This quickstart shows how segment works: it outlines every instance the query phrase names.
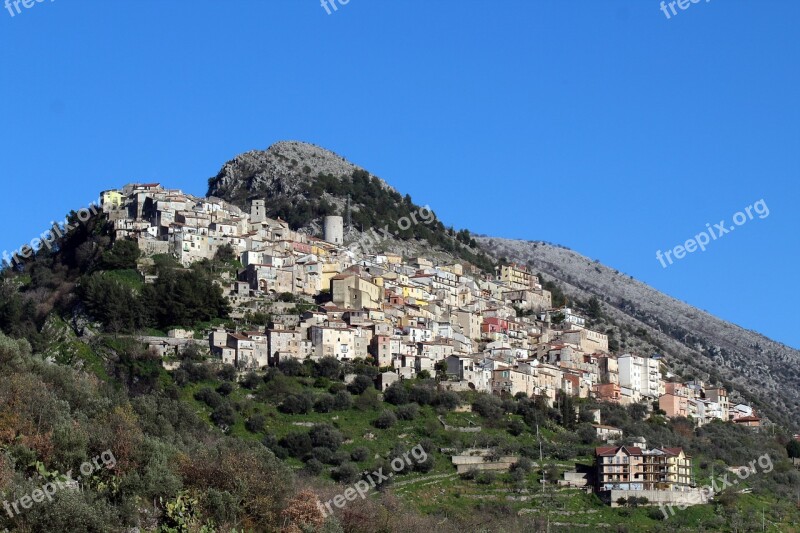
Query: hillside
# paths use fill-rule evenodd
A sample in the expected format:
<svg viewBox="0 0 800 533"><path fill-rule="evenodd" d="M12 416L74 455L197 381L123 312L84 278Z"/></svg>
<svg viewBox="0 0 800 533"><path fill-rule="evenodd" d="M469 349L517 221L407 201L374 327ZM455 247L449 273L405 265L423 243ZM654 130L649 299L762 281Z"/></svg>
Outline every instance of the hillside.
<svg viewBox="0 0 800 533"><path fill-rule="evenodd" d="M601 300L609 318L625 328L630 336L628 349L639 349L645 354L656 352L666 355L673 370L683 375L732 385L742 398L749 400L773 421L794 428L798 427L797 414L800 410L800 352L752 331L746 330L662 293L645 284L568 249L541 242L532 242L489 237L477 237L482 246L496 256L530 265L533 269L561 286L567 296L585 301L594 296Z"/></svg>
<svg viewBox="0 0 800 533"><path fill-rule="evenodd" d="M332 152L307 143L284 141L276 143L264 151L250 151L240 155L225 164L215 177L209 179L208 195L220 198L248 211L253 199L265 199L269 218L282 218L294 228L321 237L322 218L327 215L341 215L348 223L346 242L356 241L364 231L386 229L394 236L391 240L408 243L414 241L417 245L396 247L394 251L429 252L433 249L449 253L486 271L493 272L493 263L477 247L477 243L466 229L460 231L446 227L438 218L429 224L413 224L406 228L398 227L398 221L423 208L415 204L409 195L402 195L383 180Z"/></svg>
<svg viewBox="0 0 800 533"><path fill-rule="evenodd" d="M348 197L352 222L346 241L361 241L361 229L389 227L392 235L374 245L403 255L394 266L378 264L373 249L322 251L314 262L350 253L368 269L387 269L382 287L395 295L376 308L387 316L367 321L326 285L289 284L285 290L241 290L246 269L230 244L182 264L183 245L148 255L130 234L117 234L114 217L138 211L111 208L82 223L71 213L72 227L51 250L43 249L22 264L0 270L0 497L17 502L48 482L69 481L69 472L94 458L113 453L114 463L75 484L80 490L59 490L52 501L29 512L0 514L0 531L262 531L336 533L431 531L574 531L589 528L614 531L752 531L765 520L776 531L795 531L800 520L794 492L800 477L789 457L800 458L800 443L791 439L797 410L797 351L704 313L567 249L543 243L474 236L435 219L403 230L396 221L422 209L382 180L326 150L301 143L279 143L262 152L248 152L227 163L210 184L209 193L247 209L254 198L266 198L270 215L290 221L299 245L314 241L302 233L318 234L322 215L347 215ZM330 340L327 346L345 352L300 352L300 345L325 350L325 340L297 327L320 316L341 335L389 329L392 337L419 350L458 345L450 314L462 304L445 289L424 294L422 280L404 284L416 296L400 299L401 281L391 274L425 278L411 258L418 254L445 268L458 259L484 268L451 276L488 309L549 329L533 308L515 307L486 287L502 287L488 272L495 262L518 261L538 272L554 306L569 305L586 317L589 329L607 334L610 352L660 353L680 381L703 379L729 388L732 401L748 402L778 425L762 432L717 418L703 424L650 407L649 400L624 406L554 388L513 393L460 380L434 352L412 353L386 361L362 344ZM591 491L560 484L567 471L591 472L597 447L607 443L597 427L620 431L616 444L679 447L692 457L691 483L700 487L766 456L770 465L734 488L720 489L714 500L666 519L660 508L635 502L612 508ZM165 212L137 223L148 233L173 208L187 221L169 226L173 234L192 223L186 205L200 212L222 204L154 186L179 207L159 206ZM315 502L328 503L382 470L395 475L326 517ZM257 348L271 332L289 337L284 355L256 364L237 355ZM473 465L515 457L515 465L494 471L456 469L455 459L480 457ZM487 348L493 338L480 332L461 341L458 354L465 357ZM419 342L403 329L409 321L420 331L444 324L433 342ZM395 362L417 356L431 365L397 377ZM234 242L253 227L241 222L241 233L211 235ZM283 224L280 235L259 245L286 245ZM418 304L426 299L433 311L425 319ZM309 257L300 250L286 253L287 259ZM222 332L225 350L214 342ZM262 356L278 345L271 339ZM290 271L303 280L304 268Z"/></svg>

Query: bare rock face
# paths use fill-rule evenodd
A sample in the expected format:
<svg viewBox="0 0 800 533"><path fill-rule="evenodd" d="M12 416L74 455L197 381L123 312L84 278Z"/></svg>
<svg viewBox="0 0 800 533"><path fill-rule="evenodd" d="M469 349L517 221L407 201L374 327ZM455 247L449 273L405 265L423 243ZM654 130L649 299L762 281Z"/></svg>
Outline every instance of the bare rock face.
<svg viewBox="0 0 800 533"><path fill-rule="evenodd" d="M268 200L279 197L292 199L301 196L306 185L313 181L319 174L331 175L336 177L349 176L356 170L364 170L329 150L311 144L294 141L281 141L271 146L265 151L250 151L242 154L225 164L217 175L209 180L208 196L221 197L243 207L248 198L258 196Z"/></svg>
<svg viewBox="0 0 800 533"><path fill-rule="evenodd" d="M800 351L769 339L759 333L742 328L666 295L641 282L602 265L568 249L546 243L484 237L478 237L480 244L494 255L529 265L546 279L560 283L568 296L586 301L593 296L600 300L608 317L628 331L639 333L638 351L645 355L651 350L665 355L671 368L677 368L686 374L727 385L734 389L733 399L739 398L752 402L755 407L773 421L791 427L797 427L800 410Z"/></svg>

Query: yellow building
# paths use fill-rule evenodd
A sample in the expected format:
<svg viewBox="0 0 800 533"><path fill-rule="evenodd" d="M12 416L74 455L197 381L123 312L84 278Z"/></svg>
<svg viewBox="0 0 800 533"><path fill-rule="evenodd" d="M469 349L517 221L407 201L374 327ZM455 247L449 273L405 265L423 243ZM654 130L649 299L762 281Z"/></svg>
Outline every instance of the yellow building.
<svg viewBox="0 0 800 533"><path fill-rule="evenodd" d="M101 197L102 207L105 211L111 209L116 209L123 206L124 197L121 191L117 190L109 190L101 193Z"/></svg>
<svg viewBox="0 0 800 533"><path fill-rule="evenodd" d="M530 271L525 266L514 263L510 264L502 265L499 270L499 280L507 284L511 288L520 290L530 288L534 286L532 275Z"/></svg>

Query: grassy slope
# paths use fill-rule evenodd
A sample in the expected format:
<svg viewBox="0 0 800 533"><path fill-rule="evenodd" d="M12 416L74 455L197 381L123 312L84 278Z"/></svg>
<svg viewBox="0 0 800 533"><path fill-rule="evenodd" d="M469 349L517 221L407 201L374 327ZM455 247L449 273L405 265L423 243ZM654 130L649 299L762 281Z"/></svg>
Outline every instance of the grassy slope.
<svg viewBox="0 0 800 533"><path fill-rule="evenodd" d="M601 503L596 496L577 489L561 489L549 485L542 491L540 471L536 468L519 484L514 484L508 474L501 474L491 483L483 484L457 476L449 456L436 451L434 469L425 474L413 473L394 479L392 490L419 511L443 517L452 516L459 513L484 512L487 504L506 513L522 514L532 517L549 518L552 531L568 531L587 526L604 529L622 527L627 531L653 531L661 527L674 530L699 527L725 531L728 526L757 515L760 524L761 511L766 510L767 531L796 531L800 513L786 500L750 494L741 495L733 508L718 508L714 505L703 505L675 511L677 515L663 522L653 508L612 509ZM388 430L377 429L370 424L385 409L395 409L388 404L362 411L354 407L345 411L291 415L280 413L275 405L253 399L252 391L238 387L229 398L245 405L244 414L261 413L269 418L264 433L271 433L280 438L289 433L309 429L293 423L328 423L338 428L347 439L340 449L349 451L360 446L370 449L370 458L357 464L364 470L371 470L375 465L375 457L387 455L397 443L409 450L423 439L430 438L439 448L458 443L458 435L444 430L431 406L422 407L417 418L412 421L400 421ZM510 437L504 429L487 427L479 415L471 413L447 413L444 418L452 426L483 425L482 436ZM216 387L219 381L187 385L181 395L208 418L212 410L192 397L195 391L205 386ZM245 439L260 440L264 435L251 433L244 428L244 416L239 416L235 425L230 429L231 433ZM295 382L294 392L306 390L322 393L326 389L305 385L314 381L308 378L292 378ZM708 458L697 456L694 461L695 474L701 485L708 481L708 473L698 466ZM536 434L526 431L515 440L531 446L537 446ZM557 464L560 472L573 469L574 461L561 461L545 458L545 464ZM288 458L286 462L299 471L303 463L296 458ZM560 434L543 430L543 437L558 442ZM591 464L591 457L580 457L577 462ZM371 432L376 437L373 441L363 437ZM520 418L515 415L506 415L507 419ZM322 477L330 479L324 471Z"/></svg>

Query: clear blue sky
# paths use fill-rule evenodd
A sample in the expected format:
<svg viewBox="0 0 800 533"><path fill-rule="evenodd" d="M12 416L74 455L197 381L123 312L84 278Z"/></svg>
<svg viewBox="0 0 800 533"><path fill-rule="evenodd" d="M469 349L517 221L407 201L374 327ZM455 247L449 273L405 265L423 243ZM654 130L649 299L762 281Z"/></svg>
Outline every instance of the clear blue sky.
<svg viewBox="0 0 800 533"><path fill-rule="evenodd" d="M155 181L204 195L208 178L236 154L284 139L305 140L332 149L435 208L444 222L479 233L560 243L707 311L800 348L800 329L797 324L800 166L800 46L797 31L800 3L795 0L717 0L695 4L667 20L656 0L544 1L353 0L329 16L316 0L216 1L57 1L38 3L14 16L0 10L1 77L0 171L3 185L0 252L22 246L70 209L85 206L100 190L133 181ZM771 211L665 269L656 259L655 251L669 249L762 198Z"/></svg>

